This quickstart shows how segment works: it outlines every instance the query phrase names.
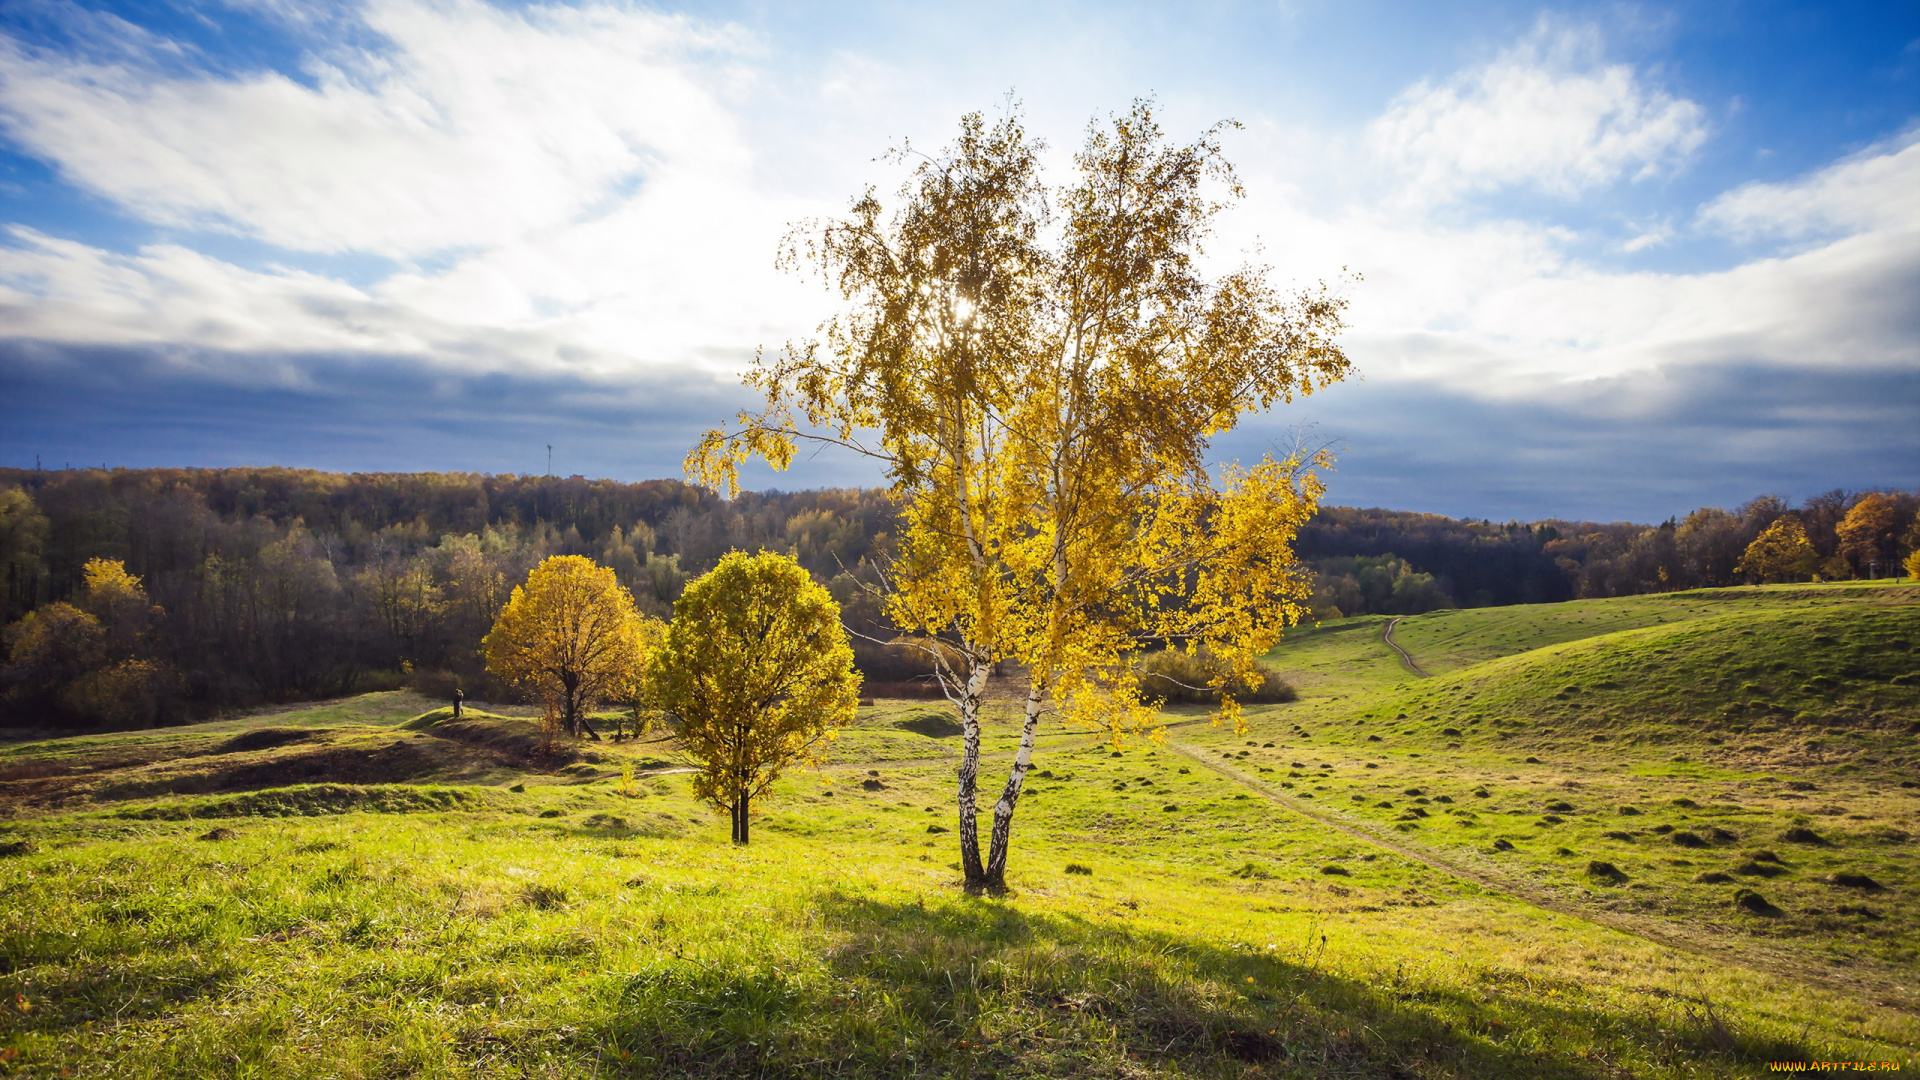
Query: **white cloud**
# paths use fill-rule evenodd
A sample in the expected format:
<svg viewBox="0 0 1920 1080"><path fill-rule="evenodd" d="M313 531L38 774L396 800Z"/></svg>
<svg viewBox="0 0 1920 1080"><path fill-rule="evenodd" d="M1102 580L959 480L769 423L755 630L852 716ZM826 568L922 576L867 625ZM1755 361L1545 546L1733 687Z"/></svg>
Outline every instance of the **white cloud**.
<svg viewBox="0 0 1920 1080"><path fill-rule="evenodd" d="M16 227L9 230L14 244L0 248L0 317L13 337L110 345L184 346L235 353L345 352L420 355L465 336L464 328L437 326L357 288L314 274L295 271L253 272L176 245L155 245L128 256Z"/></svg>
<svg viewBox="0 0 1920 1080"><path fill-rule="evenodd" d="M665 170L741 174L750 162L729 112L716 98L737 33L633 9L556 7L507 12L473 0L431 5L405 0L380 0L366 8L367 27L389 41L391 50L343 52L310 64L312 87L271 71L232 81L214 76L166 75L135 62L87 62L35 52L0 38L0 121L15 141L56 164L76 182L159 224L226 229L300 252L375 252L402 259L448 250L499 245L580 219L616 196L622 184L651 182Z"/></svg>
<svg viewBox="0 0 1920 1080"><path fill-rule="evenodd" d="M1742 239L1788 239L1854 234L1872 229L1909 229L1920 225L1920 128L1912 128L1896 138L1874 146L1808 176L1784 183L1755 183L1744 185L1717 198L1700 210L1701 224Z"/></svg>
<svg viewBox="0 0 1920 1080"><path fill-rule="evenodd" d="M1687 236L1658 219L1637 225L1627 243L1603 243L1549 224L1462 214L1356 195L1343 200L1312 193L1292 162L1332 160L1337 152L1304 147L1295 133L1283 133L1262 144L1244 172L1251 196L1226 227L1242 243L1255 234L1285 239L1271 255L1283 273L1308 281L1346 264L1366 275L1353 290L1348 348L1369 380L1429 384L1484 398L1564 397L1570 387L1635 373L1730 364L1776 365L1801 370L1920 370L1920 310L1910 300L1920 286L1920 155L1911 139L1899 140L1790 184L1738 190L1703 215L1718 223L1729 206L1767 208L1740 220L1797 228L1804 215L1817 222L1849 221L1854 231L1709 271L1628 271L1576 254L1674 242ZM1609 408L1628 408L1631 396L1615 395ZM1661 380L1639 380L1632 385L1658 388Z"/></svg>
<svg viewBox="0 0 1920 1080"><path fill-rule="evenodd" d="M170 243L121 254L16 228L13 248L0 248L0 307L8 335L101 343L168 343L268 353L324 350L424 357L457 369L541 370L624 378L660 365L736 369L756 345L778 343L814 320L820 292L775 271L773 250L787 222L829 208L765 188L729 98L753 80L730 50L740 36L628 8L533 9L511 14L468 0L436 6L393 0L369 8L368 20L392 45L386 54L335 54L312 88L273 73L238 79L162 75L133 63L105 65L11 50L0 58L0 109L17 138L137 215L163 225L218 225L293 251L377 253L403 260L400 272L359 289L314 273L245 269Z"/></svg>
<svg viewBox="0 0 1920 1080"><path fill-rule="evenodd" d="M1526 184L1563 197L1625 178L1640 179L1678 165L1704 141L1707 131L1701 107L1648 85L1630 65L1598 63L1598 39L1592 32L1542 30L1521 45L1440 85L1423 81L1407 89L1369 129L1368 140L1375 152L1404 176L1408 200L1435 203L1472 192Z"/></svg>

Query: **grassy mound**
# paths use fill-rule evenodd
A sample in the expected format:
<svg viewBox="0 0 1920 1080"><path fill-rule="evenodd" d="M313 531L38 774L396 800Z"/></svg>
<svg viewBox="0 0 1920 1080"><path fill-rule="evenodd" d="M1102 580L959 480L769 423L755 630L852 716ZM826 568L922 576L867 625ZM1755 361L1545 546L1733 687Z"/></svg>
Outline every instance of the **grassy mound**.
<svg viewBox="0 0 1920 1080"><path fill-rule="evenodd" d="M262 790L235 796L175 801L118 810L112 816L123 819L172 821L211 818L264 817L303 817L352 813L359 811L387 814L471 810L493 805L476 789L407 785L352 785L324 783Z"/></svg>
<svg viewBox="0 0 1920 1080"><path fill-rule="evenodd" d="M1920 686L1898 679L1920 667L1920 606L1858 609L1850 607L1745 611L1599 636L1482 663L1375 698L1359 713L1376 718L1405 718L1408 725L1464 729L1486 723L1482 736L1514 721L1578 726L1591 734L1631 725L1677 725L1739 734L1757 725L1901 730L1920 719Z"/></svg>
<svg viewBox="0 0 1920 1080"><path fill-rule="evenodd" d="M1919 692L1903 675L1920 661L1920 593L1886 588L1874 590L1728 590L1720 594L1582 602L1555 612L1438 613L1403 621L1403 645L1440 639L1419 625L1481 626L1450 639L1454 655L1504 653L1429 679L1382 683L1377 673L1395 660L1375 637L1371 664L1342 683L1334 666L1300 705L1259 712L1245 734L1186 728L1177 737L1205 760L1220 761L1346 822L1422 849L1523 891L1536 889L1594 915L1655 919L1674 936L1728 946L1727 937L1766 937L1811 967L1868 958L1891 969L1920 963L1920 899L1912 861L1920 820ZM1726 919L1735 892L1765 878L1768 919ZM1854 875L1888 886L1871 908L1841 902ZM1556 643L1528 651L1516 625L1537 627ZM1325 638L1300 643L1309 658L1326 656ZM1616 869L1618 878L1585 870L1596 863ZM1351 649L1343 662L1359 668L1366 657Z"/></svg>
<svg viewBox="0 0 1920 1080"><path fill-rule="evenodd" d="M1892 607L1911 607L1920 601L1920 588L1881 585L1852 587L1844 585L1817 588L1735 588L1493 608L1440 610L1400 621L1394 639L1411 653L1428 673L1442 674L1503 657L1626 631L1724 617L1741 618L1815 609L1880 610Z"/></svg>
<svg viewBox="0 0 1920 1080"><path fill-rule="evenodd" d="M549 744L538 719L500 715L469 708L464 710L461 719L454 719L451 707L442 707L421 714L401 725L404 729L420 732L490 752L521 766L557 767L577 760L581 754L568 742Z"/></svg>
<svg viewBox="0 0 1920 1080"><path fill-rule="evenodd" d="M893 722L894 727L927 737L939 739L957 737L962 733L962 726L951 709L925 709L918 710L906 717Z"/></svg>

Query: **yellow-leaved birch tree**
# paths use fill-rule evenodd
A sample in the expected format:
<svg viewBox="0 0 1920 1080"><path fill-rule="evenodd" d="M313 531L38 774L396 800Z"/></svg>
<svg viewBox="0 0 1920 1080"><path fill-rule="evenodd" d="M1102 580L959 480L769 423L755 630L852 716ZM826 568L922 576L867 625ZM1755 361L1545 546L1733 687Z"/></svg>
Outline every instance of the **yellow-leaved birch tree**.
<svg viewBox="0 0 1920 1080"><path fill-rule="evenodd" d="M847 303L817 337L758 361L745 380L765 395L765 409L705 435L687 459L693 477L737 491L737 466L754 455L784 469L803 440L838 445L883 462L905 524L888 575L888 614L900 627L949 642L954 659L935 656L943 687L960 714L963 748L956 793L962 870L969 890L1003 891L1012 823L1042 719L1053 709L1122 741L1159 734L1154 710L1142 703L1130 656L1151 641L1207 649L1228 661L1220 720L1239 723L1232 685L1258 679L1253 660L1301 615L1308 584L1293 560L1292 538L1318 502L1317 456L1218 468L1207 459L1212 440L1244 417L1343 378L1350 364L1336 343L1346 303L1323 288L1283 295L1256 265L1209 277L1197 262L1220 203L1208 193L1241 194L1213 128L1184 146L1165 139L1146 101L1126 115L1090 128L1071 185L1050 192L1038 176L1040 146L1011 114L990 128L978 113L963 119L958 141L917 168L890 216L870 190L846 218L796 229L783 258L819 270ZM976 819L982 699L993 664L1005 658L1023 665L1028 686L1020 746L994 807L990 849L982 860Z"/></svg>

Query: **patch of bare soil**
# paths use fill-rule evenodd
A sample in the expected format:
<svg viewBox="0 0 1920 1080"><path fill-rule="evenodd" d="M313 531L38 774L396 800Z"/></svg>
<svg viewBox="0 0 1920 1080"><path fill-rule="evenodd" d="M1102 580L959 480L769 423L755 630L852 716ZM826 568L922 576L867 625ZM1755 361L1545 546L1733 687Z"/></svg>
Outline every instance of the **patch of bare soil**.
<svg viewBox="0 0 1920 1080"><path fill-rule="evenodd" d="M14 809L49 808L91 801L120 801L169 795L198 795L240 792L312 783L377 784L472 781L507 768L525 768L524 761L479 747L409 734L401 737L322 742L327 733L300 729L295 740L288 729L264 729L231 739L214 754L197 754L124 768L95 770L83 776L55 776L0 782L0 805ZM248 744L233 745L256 735Z"/></svg>
<svg viewBox="0 0 1920 1080"><path fill-rule="evenodd" d="M269 727L248 730L218 745L211 752L217 754L227 754L277 748L297 743L324 741L333 733L332 729L320 728L276 728Z"/></svg>
<svg viewBox="0 0 1920 1080"><path fill-rule="evenodd" d="M505 764L520 768L551 770L573 763L581 757L578 749L565 741L548 744L542 734L538 720L491 717L471 720L443 720L423 729L424 733L438 739L446 740L489 753Z"/></svg>

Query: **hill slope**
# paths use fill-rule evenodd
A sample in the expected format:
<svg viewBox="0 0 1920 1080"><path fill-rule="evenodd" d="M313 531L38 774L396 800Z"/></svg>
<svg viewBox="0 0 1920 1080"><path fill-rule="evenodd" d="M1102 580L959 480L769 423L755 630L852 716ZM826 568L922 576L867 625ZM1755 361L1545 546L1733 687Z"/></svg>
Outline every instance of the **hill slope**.
<svg viewBox="0 0 1920 1080"><path fill-rule="evenodd" d="M1909 986L1920 951L1920 883L1912 834L1920 831L1920 679L1920 605L1913 590L1728 592L1674 597L1664 611L1634 597L1527 615L1561 642L1359 695L1330 693L1297 708L1261 711L1254 723L1255 748L1216 730L1181 735L1182 744L1276 791L1326 817L1433 853L1466 870L1536 887L1582 911L1634 913L1676 939L1808 969L1836 961L1877 963L1887 985ZM1501 651L1517 620L1482 619L1479 634L1463 633L1458 615L1403 620L1402 644L1445 641L1459 653ZM1642 626L1579 638L1578 631L1626 622ZM1376 663L1393 663L1383 645Z"/></svg>

